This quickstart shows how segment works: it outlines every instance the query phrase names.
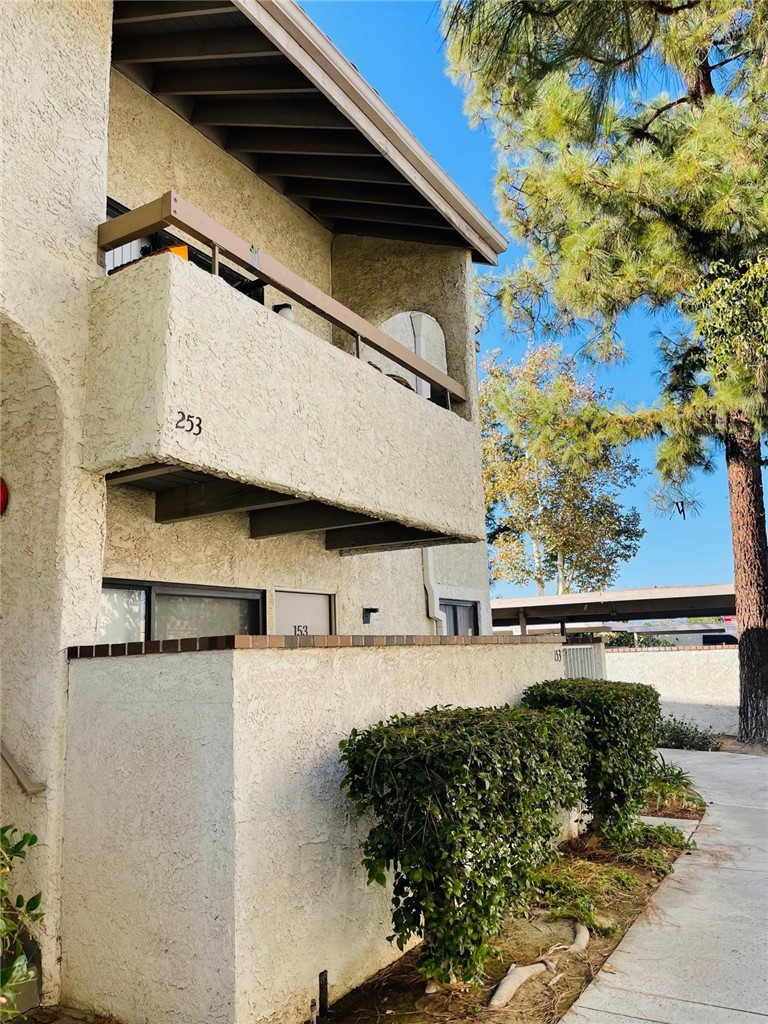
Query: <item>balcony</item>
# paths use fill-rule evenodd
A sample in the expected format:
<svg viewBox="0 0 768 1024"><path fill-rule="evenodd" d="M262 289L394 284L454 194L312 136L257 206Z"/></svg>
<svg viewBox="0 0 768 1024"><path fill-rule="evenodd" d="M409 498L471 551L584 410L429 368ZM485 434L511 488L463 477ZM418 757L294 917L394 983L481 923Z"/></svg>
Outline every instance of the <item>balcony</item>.
<svg viewBox="0 0 768 1024"><path fill-rule="evenodd" d="M430 385L432 402L364 362L235 290L222 278L168 252L143 259L98 283L93 294L88 389L86 460L88 468L105 474L109 483L139 486L156 491L156 520L167 522L230 511L249 511L253 539L311 531L325 531L327 548L341 551L382 550L482 539L483 513L477 426L446 406L466 399L463 386L264 254L258 253L172 194L101 226L100 246L104 251L171 225L211 246L213 268L222 257L329 319Z"/></svg>

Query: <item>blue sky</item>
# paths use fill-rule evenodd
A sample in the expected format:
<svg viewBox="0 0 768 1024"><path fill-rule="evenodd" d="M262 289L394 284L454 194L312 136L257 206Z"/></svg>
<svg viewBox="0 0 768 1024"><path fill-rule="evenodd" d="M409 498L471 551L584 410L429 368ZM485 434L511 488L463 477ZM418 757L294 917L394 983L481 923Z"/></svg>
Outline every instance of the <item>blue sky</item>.
<svg viewBox="0 0 768 1024"><path fill-rule="evenodd" d="M446 76L438 6L431 0L304 0L301 5L447 172L486 215L499 222L493 195L494 153L488 134L470 129L463 112L463 94ZM694 488L703 506L700 516L686 520L658 518L649 508L649 494L654 478L648 475L625 494L625 502L639 508L646 531L638 556L623 566L616 587L641 587L729 582L733 575L725 471L721 463L715 475L699 478ZM628 318L624 332L630 359L621 366L601 371L600 382L614 389L614 397L629 404L651 404L656 397L654 323L640 311ZM513 357L522 355L523 344L504 332L502 324L493 324L480 338L484 351L500 347ZM535 589L497 585L496 595L531 592ZM500 263L513 266L522 251L512 246ZM652 467L652 446L636 451L645 467Z"/></svg>

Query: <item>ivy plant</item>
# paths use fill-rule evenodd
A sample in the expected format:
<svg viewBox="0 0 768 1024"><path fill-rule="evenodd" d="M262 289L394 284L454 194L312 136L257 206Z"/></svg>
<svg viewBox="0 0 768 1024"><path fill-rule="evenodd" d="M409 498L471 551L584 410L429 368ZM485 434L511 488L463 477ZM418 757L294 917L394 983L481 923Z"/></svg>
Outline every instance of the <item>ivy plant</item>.
<svg viewBox="0 0 768 1024"><path fill-rule="evenodd" d="M346 787L359 815L372 815L374 820L362 850L369 883L386 884L389 870L394 869L391 937L401 950L412 938L424 938L420 969L425 976L446 982L455 979L476 981L507 912L523 909L542 865L547 862L560 829L558 812L579 805L583 795L582 767L587 753L580 716L570 710L539 712L504 706L478 709L435 707L414 716L399 715L363 731L354 730L341 745Z"/></svg>
<svg viewBox="0 0 768 1024"><path fill-rule="evenodd" d="M34 976L23 948L22 935L43 916L40 911L41 893L36 894L27 899L23 895L11 896L9 883L14 862L26 859L27 850L37 844L37 837L32 833L26 832L22 834L13 825L0 826L0 964L0 1020L9 1020L17 1016L16 997L20 987Z"/></svg>
<svg viewBox="0 0 768 1024"><path fill-rule="evenodd" d="M611 842L620 842L636 832L637 817L644 805L645 794L656 767L655 750L659 736L661 719L659 694L653 687L642 684L586 679L559 679L536 684L526 690L522 698L523 706L533 709L569 709L580 714L584 723L588 754L585 767L587 808L592 816L591 828Z"/></svg>

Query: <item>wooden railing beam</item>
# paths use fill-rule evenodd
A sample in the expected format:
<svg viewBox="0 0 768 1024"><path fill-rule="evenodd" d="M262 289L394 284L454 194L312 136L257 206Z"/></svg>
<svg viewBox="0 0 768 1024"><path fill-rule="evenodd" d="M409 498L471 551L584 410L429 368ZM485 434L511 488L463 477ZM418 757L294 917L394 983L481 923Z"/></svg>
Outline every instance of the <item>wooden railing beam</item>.
<svg viewBox="0 0 768 1024"><path fill-rule="evenodd" d="M203 211L174 192L168 192L158 199L100 225L98 231L98 248L107 251L168 227L173 226L209 247L215 247L232 262L352 335L357 336L372 348L429 383L440 393L446 393L455 401L466 401L466 391L463 385L377 328L353 311L264 252L221 225Z"/></svg>

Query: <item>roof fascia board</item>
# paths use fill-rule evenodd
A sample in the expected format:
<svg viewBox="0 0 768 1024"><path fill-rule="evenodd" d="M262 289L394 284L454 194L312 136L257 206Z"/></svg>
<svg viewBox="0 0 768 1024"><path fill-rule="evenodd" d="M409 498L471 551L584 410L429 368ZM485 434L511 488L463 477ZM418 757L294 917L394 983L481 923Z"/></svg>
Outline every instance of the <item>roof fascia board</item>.
<svg viewBox="0 0 768 1024"><path fill-rule="evenodd" d="M485 262L495 266L499 256L507 247L507 240L461 191L405 127L371 87L293 0L232 0L233 4L310 79L317 89L324 94L403 176L411 184L439 211Z"/></svg>

